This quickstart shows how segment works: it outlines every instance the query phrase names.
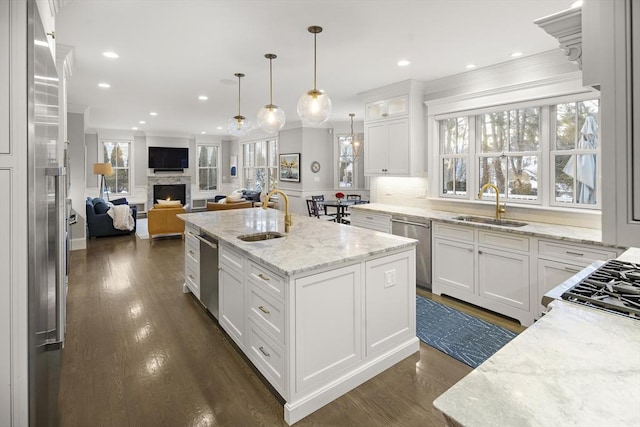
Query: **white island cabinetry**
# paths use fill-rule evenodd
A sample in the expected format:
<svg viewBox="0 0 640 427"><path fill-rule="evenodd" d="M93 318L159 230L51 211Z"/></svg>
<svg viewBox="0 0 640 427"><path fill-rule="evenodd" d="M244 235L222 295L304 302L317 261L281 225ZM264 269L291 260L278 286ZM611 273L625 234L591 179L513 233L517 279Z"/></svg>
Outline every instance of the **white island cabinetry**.
<svg viewBox="0 0 640 427"><path fill-rule="evenodd" d="M295 215L291 231L282 238L255 242L243 242L238 235L267 230L283 232L283 214L279 211L257 209L181 214L181 218L219 241L219 278L220 284L219 323L256 368L285 401L284 418L291 425L299 420L419 350L415 320L415 240L326 222Z"/></svg>

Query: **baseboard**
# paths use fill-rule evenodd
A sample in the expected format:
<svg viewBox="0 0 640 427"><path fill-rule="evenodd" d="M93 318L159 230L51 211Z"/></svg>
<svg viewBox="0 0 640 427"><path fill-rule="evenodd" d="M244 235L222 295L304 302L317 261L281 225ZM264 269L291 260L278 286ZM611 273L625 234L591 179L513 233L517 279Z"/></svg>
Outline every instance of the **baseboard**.
<svg viewBox="0 0 640 427"><path fill-rule="evenodd" d="M86 238L78 238L76 239L72 239L71 242L71 249L72 251L77 250L82 250L86 249L87 245L86 242Z"/></svg>
<svg viewBox="0 0 640 427"><path fill-rule="evenodd" d="M322 407L355 388L399 362L419 351L420 343L418 337L414 337L403 344L383 354L351 371L347 374L333 382L293 402L289 402L284 405L284 416L285 420L289 425L293 424Z"/></svg>

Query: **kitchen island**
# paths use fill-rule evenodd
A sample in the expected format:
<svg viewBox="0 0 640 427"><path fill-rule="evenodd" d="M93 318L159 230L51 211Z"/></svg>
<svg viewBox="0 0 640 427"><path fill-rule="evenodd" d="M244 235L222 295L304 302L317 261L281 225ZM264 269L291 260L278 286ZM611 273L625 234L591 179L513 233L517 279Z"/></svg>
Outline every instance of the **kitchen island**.
<svg viewBox="0 0 640 427"><path fill-rule="evenodd" d="M187 224L187 240L190 233L205 235L219 242L219 323L284 401L284 418L287 423L292 424L419 350L419 342L415 333L415 240L295 215L290 232L284 233L284 214L278 210L254 208L178 215ZM282 237L259 241L242 241L239 237L262 232L282 233Z"/></svg>

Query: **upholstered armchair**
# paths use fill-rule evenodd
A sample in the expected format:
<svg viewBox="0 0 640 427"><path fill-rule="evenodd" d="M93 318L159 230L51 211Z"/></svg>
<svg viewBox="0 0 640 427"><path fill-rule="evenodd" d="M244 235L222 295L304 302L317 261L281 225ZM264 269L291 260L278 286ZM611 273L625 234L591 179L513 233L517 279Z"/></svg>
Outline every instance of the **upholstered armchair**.
<svg viewBox="0 0 640 427"><path fill-rule="evenodd" d="M185 224L181 219L177 218L177 214L186 213L186 207L163 204L154 204L153 208L147 211L148 225L148 232L150 240L155 236L173 234L179 234L184 236Z"/></svg>

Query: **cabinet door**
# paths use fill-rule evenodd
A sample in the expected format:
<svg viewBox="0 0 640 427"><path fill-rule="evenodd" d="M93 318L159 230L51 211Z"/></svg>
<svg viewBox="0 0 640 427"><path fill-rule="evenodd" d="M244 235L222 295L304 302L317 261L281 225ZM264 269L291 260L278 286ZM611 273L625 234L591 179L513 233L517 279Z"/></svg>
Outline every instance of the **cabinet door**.
<svg viewBox="0 0 640 427"><path fill-rule="evenodd" d="M560 262L544 259L538 259L537 265L538 273L538 286L537 309L535 314L537 319L547 309L541 304L541 300L544 294L567 280L589 264L582 265L575 263Z"/></svg>
<svg viewBox="0 0 640 427"><path fill-rule="evenodd" d="M239 273L222 266L219 276L219 293L220 299L219 312L219 323L223 328L234 340L239 347L244 350L245 324L245 295L242 277Z"/></svg>
<svg viewBox="0 0 640 427"><path fill-rule="evenodd" d="M480 246L478 252L478 278L479 296L502 303L527 312L530 312L530 289L529 256L524 254L502 251Z"/></svg>
<svg viewBox="0 0 640 427"><path fill-rule="evenodd" d="M415 335L415 256L413 251L372 260L366 263L365 278L366 299L365 304L366 334L366 346L367 356L384 350L400 344Z"/></svg>
<svg viewBox="0 0 640 427"><path fill-rule="evenodd" d="M443 291L442 286L451 288L471 294L475 294L474 274L475 270L474 255L474 245L437 238L436 238L434 239L433 258L434 263L433 270L433 292L439 294Z"/></svg>
<svg viewBox="0 0 640 427"><path fill-rule="evenodd" d="M410 173L409 150L409 123L408 119L399 119L387 123L387 136L388 140L387 145L388 149L387 153L388 163L386 167L386 173L396 175L407 175Z"/></svg>
<svg viewBox="0 0 640 427"><path fill-rule="evenodd" d="M383 123L367 124L365 131L365 140L364 161L365 165L364 172L366 174L384 174L388 163L387 155L388 151L388 128L386 123L382 122Z"/></svg>
<svg viewBox="0 0 640 427"><path fill-rule="evenodd" d="M295 281L294 321L295 329L295 369L295 393L299 393L320 383L327 383L362 360L362 317L361 310L362 304L360 282L360 264L300 278Z"/></svg>

